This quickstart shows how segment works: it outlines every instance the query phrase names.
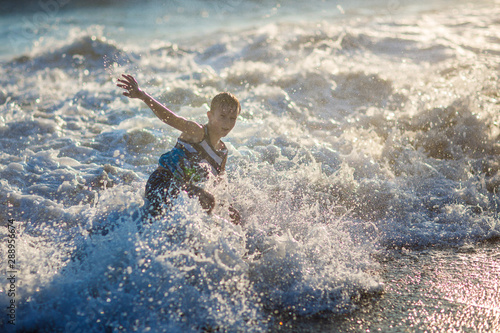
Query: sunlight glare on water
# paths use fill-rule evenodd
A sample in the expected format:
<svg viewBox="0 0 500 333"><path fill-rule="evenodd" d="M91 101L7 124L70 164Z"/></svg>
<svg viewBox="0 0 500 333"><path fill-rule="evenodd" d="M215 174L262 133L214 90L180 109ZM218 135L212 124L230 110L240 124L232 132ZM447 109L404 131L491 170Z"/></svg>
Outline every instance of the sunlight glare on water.
<svg viewBox="0 0 500 333"><path fill-rule="evenodd" d="M72 0L42 17L40 3L16 5L0 16L0 105L0 226L15 220L18 247L16 265L20 278L16 295L19 330L49 332L153 331L158 332L242 331L269 332L278 327L311 331L317 329L345 331L459 330L489 332L498 328L499 257L496 250L481 247L500 240L500 115L499 111L500 9L497 1L426 1L419 3L375 1L338 2L264 1L121 1L89 2ZM144 215L144 187L160 156L174 145L180 133L160 122L144 103L124 97L115 82L122 73L134 74L142 88L182 116L205 124L210 101L219 91L232 91L243 106L234 130L224 139L230 152L222 187L207 185L220 203L213 216L204 214L196 200L180 195L169 214L155 219ZM241 212L242 224L238 227L227 222L229 202ZM0 241L8 239L7 228L0 228ZM7 262L0 259L0 272L7 271ZM1 297L0 307L5 309L10 299ZM0 293L5 293L8 282L2 281Z"/></svg>

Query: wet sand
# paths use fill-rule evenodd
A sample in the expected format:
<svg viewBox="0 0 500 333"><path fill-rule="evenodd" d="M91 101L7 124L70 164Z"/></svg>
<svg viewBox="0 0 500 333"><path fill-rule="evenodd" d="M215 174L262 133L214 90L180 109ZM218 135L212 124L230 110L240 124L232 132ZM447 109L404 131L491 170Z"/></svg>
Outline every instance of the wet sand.
<svg viewBox="0 0 500 333"><path fill-rule="evenodd" d="M385 254L380 260L382 269L380 273L385 281L385 290L381 295L362 301L358 310L350 314L331 317L299 319L277 322L273 330L291 332L478 332L500 332L500 255L499 242L478 247L464 247L456 249L442 249L418 251L404 250Z"/></svg>

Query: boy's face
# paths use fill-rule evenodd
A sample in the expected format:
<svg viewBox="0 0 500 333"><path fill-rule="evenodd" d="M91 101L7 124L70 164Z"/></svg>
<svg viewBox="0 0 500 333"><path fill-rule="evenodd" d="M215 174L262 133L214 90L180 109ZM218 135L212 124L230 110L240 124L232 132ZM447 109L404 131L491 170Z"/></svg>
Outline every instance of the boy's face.
<svg viewBox="0 0 500 333"><path fill-rule="evenodd" d="M208 111L207 115L209 120L209 124L210 124L213 130L215 130L220 137L224 137L234 128L238 115L238 111L236 107L223 106L212 110Z"/></svg>

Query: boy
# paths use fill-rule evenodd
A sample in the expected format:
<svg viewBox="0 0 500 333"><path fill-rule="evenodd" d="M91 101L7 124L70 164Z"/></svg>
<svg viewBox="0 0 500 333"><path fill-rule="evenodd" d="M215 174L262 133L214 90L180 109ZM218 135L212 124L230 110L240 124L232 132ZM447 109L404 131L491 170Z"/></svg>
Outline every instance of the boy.
<svg viewBox="0 0 500 333"><path fill-rule="evenodd" d="M123 95L130 98L137 98L146 103L160 120L182 132L174 148L160 157L158 168L150 175L146 187L146 198L149 202L152 215L160 214L163 206L170 203L172 197L174 197L181 191L187 192L190 197L197 196L202 207L209 213L213 210L215 203L214 196L194 184L208 178L209 174L216 176L224 172L227 155L227 150L225 145L220 139L228 134L234 127L241 108L238 99L230 93L224 92L217 95L213 98L210 109L207 113L208 122L205 126L179 116L154 99L140 88L135 78L130 75L123 74L118 81L117 86L126 90ZM231 220L235 223L239 223L239 213L229 206Z"/></svg>

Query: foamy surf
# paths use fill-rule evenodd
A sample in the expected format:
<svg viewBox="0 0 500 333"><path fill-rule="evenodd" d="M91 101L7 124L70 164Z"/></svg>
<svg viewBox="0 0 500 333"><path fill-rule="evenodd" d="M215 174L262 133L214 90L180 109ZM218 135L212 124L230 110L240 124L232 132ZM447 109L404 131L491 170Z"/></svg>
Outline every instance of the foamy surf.
<svg viewBox="0 0 500 333"><path fill-rule="evenodd" d="M365 296L379 296L386 281L378 259L385 249L457 248L499 238L499 198L498 27L498 6L460 5L460 15L447 10L389 17L362 16L310 15L307 20L269 19L264 24L241 26L182 39L142 44L119 34L110 39L105 22L93 27L62 19L67 32L51 32L26 52L8 57L0 69L0 225L14 218L17 234L16 270L20 278L16 295L19 329L46 331L156 331L175 332L221 330L226 331L267 331L277 327L276 318L285 313L296 318L353 313ZM231 226L223 209L213 216L205 215L195 201L181 196L170 215L150 220L143 213L145 183L160 154L172 147L179 133L161 124L144 105L124 99L115 87L115 79L123 72L133 72L146 90L183 115L204 123L208 100L220 90L231 90L244 106L236 127L227 139L230 156L227 167L227 186L214 191L221 202L233 202L242 215L242 226ZM115 9L123 14L134 9L131 4ZM8 240L7 228L2 229L2 242ZM9 296L0 305L6 309Z"/></svg>

